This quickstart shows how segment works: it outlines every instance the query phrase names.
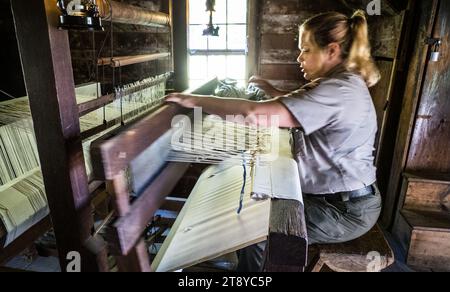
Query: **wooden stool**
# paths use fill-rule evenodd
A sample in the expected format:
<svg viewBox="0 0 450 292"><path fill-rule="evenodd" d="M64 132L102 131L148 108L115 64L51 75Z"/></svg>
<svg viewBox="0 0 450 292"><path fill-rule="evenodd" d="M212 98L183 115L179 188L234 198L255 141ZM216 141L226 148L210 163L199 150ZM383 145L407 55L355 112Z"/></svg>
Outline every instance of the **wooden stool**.
<svg viewBox="0 0 450 292"><path fill-rule="evenodd" d="M310 271L315 272L327 271L342 272L379 272L394 263L394 255L381 229L376 225L372 230L360 238L346 243L337 244L319 245L313 248L318 249L315 259L310 266Z"/></svg>

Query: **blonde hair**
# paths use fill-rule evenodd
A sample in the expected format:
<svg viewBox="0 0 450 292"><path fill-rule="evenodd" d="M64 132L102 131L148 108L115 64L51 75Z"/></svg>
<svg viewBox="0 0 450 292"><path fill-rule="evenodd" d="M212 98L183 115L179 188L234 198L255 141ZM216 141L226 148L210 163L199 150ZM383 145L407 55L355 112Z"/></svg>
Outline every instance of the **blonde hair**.
<svg viewBox="0 0 450 292"><path fill-rule="evenodd" d="M342 57L348 70L360 74L363 78L369 88L376 85L381 78L380 73L371 55L371 50L368 32L368 26L365 14L363 10L357 10L350 19L346 15L336 12L329 12L317 15L309 19L301 26L301 30L311 32L311 41L315 43L319 48L324 49L331 43L337 43L341 45Z"/></svg>

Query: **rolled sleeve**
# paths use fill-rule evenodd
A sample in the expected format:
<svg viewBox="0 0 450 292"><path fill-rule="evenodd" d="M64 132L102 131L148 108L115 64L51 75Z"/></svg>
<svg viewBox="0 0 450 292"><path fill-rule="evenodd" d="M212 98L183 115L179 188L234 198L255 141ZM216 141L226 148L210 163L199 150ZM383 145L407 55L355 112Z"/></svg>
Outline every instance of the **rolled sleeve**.
<svg viewBox="0 0 450 292"><path fill-rule="evenodd" d="M293 96L284 96L278 100L284 104L301 125L306 135L309 135L333 123L338 117L341 111L342 105L342 100L339 100L342 87L338 80L334 79L324 80L319 86L309 91L301 92Z"/></svg>

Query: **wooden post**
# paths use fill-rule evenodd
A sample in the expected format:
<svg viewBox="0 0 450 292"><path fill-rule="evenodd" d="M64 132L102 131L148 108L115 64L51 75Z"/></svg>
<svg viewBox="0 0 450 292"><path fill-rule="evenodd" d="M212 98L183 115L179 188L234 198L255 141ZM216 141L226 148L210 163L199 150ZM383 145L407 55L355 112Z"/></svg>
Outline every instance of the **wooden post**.
<svg viewBox="0 0 450 292"><path fill-rule="evenodd" d="M70 260L65 259L70 251L80 252L81 258L81 271L103 271L107 269L105 250L96 255L88 251L84 244L90 239L93 226L93 221L80 131L68 35L67 31L57 30L59 12L55 0L13 0L12 5L25 81L31 109L43 176L57 242L62 272L65 271Z"/></svg>
<svg viewBox="0 0 450 292"><path fill-rule="evenodd" d="M268 243L266 249L266 258L264 270L270 272L303 272L307 264L308 244L306 223L304 210L304 206L300 202L293 200L272 200Z"/></svg>
<svg viewBox="0 0 450 292"><path fill-rule="evenodd" d="M175 91L182 91L186 90L189 86L188 75L188 66L187 59L188 41L187 37L188 33L188 10L187 12L188 7L187 0L177 0L173 2L172 24L173 36L174 61L175 79Z"/></svg>
<svg viewBox="0 0 450 292"><path fill-rule="evenodd" d="M248 50L246 72L246 78L249 78L253 75L259 74L259 55L261 36L260 32L260 28L261 6L262 6L261 1L257 0L248 0L248 22L247 35Z"/></svg>

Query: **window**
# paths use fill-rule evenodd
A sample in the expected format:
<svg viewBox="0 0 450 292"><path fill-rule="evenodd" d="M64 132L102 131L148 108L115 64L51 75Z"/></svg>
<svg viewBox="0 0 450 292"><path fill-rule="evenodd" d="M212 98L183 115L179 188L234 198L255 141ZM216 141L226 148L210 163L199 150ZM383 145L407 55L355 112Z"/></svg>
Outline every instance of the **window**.
<svg viewBox="0 0 450 292"><path fill-rule="evenodd" d="M200 85L210 78L217 76L219 78L230 78L238 80L240 85L244 85L245 81L247 38L247 0L216 0L215 12L213 14L213 24L220 27L218 37L212 36L203 36L203 31L209 22L209 12L206 12L205 0L189 0L189 81L191 87Z"/></svg>

